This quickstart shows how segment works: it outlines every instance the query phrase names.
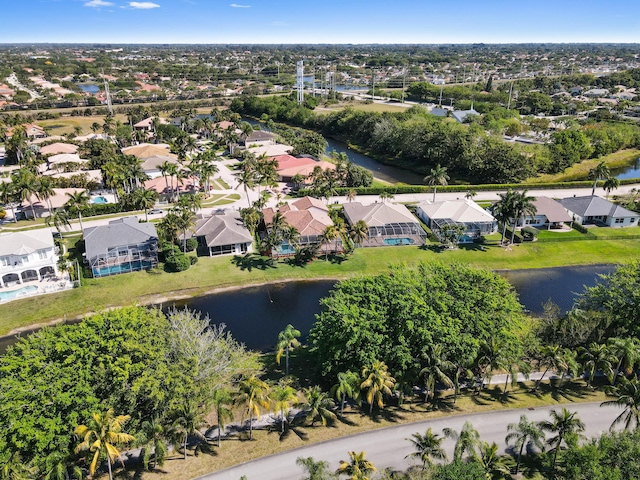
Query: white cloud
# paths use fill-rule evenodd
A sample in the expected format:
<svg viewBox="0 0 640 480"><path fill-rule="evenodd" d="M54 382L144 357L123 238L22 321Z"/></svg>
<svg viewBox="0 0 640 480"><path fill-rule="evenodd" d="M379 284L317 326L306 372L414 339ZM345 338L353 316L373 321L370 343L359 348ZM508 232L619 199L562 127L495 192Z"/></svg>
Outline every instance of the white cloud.
<svg viewBox="0 0 640 480"><path fill-rule="evenodd" d="M133 1L135 2L129 2L129 6L130 8L141 9L149 9L158 8L161 6L157 4L152 2L139 2Z"/></svg>
<svg viewBox="0 0 640 480"><path fill-rule="evenodd" d="M229 5L229 6L233 8L249 8L252 6L248 5L242 5L233 3Z"/></svg>
<svg viewBox="0 0 640 480"><path fill-rule="evenodd" d="M89 7L105 7L112 6L115 5L111 2L106 1L102 0L90 0L84 4L84 6Z"/></svg>

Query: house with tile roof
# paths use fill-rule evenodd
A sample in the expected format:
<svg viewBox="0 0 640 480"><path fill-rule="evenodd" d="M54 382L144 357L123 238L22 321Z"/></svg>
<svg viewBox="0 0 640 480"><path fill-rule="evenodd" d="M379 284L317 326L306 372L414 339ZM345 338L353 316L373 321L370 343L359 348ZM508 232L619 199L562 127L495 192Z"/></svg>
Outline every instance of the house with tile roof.
<svg viewBox="0 0 640 480"><path fill-rule="evenodd" d="M134 216L116 219L111 221L106 225L86 228L83 233L83 238L85 242L85 259L91 268L94 278L109 276L152 268L158 265L158 236L154 223L139 223L138 218Z"/></svg>
<svg viewBox="0 0 640 480"><path fill-rule="evenodd" d="M291 182L294 177L298 175L306 178L317 168L323 169L323 171L336 169L336 165L326 161L319 161L309 156L303 156L297 157L287 154L270 157L277 162L276 171L279 177L279 182Z"/></svg>
<svg viewBox="0 0 640 480"><path fill-rule="evenodd" d="M548 197L540 196L534 199L531 203L536 209L536 214L532 216L530 215L518 220L518 226L530 226L538 228L551 229L561 229L568 223L572 221L572 217L567 212L561 203Z"/></svg>
<svg viewBox="0 0 640 480"><path fill-rule="evenodd" d="M42 147L40 149L40 154L44 156L45 155L70 154L76 154L79 147L76 145L65 143L60 142L56 142Z"/></svg>
<svg viewBox="0 0 640 480"><path fill-rule="evenodd" d="M329 216L329 209L321 200L307 196L289 204L284 205L278 208L267 208L262 211L266 230L269 231L275 214L280 213L284 218L286 224L295 228L299 232L298 245L303 247L313 246L317 246L321 244L323 235L327 227L333 225L333 222ZM295 253L295 248L284 240L281 245L275 249L274 255L291 255ZM330 252L337 252L342 251L343 247L340 239L338 239L327 246Z"/></svg>
<svg viewBox="0 0 640 480"><path fill-rule="evenodd" d="M198 253L205 252L208 256L231 255L241 255L253 252L253 238L250 232L244 225L238 212L232 211L226 211L208 216L200 215L196 217L195 225L191 232L187 232L186 238L196 238L198 245Z"/></svg>
<svg viewBox="0 0 640 480"><path fill-rule="evenodd" d="M571 217L573 221L583 225L602 225L612 227L622 227L637 226L640 218L640 214L636 213L595 195L591 196L571 197L559 200L562 205Z"/></svg>
<svg viewBox="0 0 640 480"><path fill-rule="evenodd" d="M488 235L497 231L497 222L493 216L474 202L467 199L434 202L424 201L418 204L416 214L432 231L436 236L440 237L441 232L449 225L463 225L465 229L464 235L460 237L459 243L470 243L484 235Z"/></svg>
<svg viewBox="0 0 640 480"><path fill-rule="evenodd" d="M343 204L344 214L350 227L354 225L361 220L365 222L368 227L368 237L361 245L368 247L379 246L424 245L427 234L421 227L419 222L403 204L376 203L368 205L363 205L359 201Z"/></svg>

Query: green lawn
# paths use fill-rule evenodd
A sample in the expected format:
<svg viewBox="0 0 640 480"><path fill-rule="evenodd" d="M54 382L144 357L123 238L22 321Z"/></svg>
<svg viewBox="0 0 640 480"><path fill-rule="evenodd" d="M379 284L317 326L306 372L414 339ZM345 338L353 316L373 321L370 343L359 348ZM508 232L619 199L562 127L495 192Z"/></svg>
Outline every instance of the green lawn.
<svg viewBox="0 0 640 480"><path fill-rule="evenodd" d="M137 272L99 279L85 279L83 288L15 301L0 306L0 336L16 328L57 319L79 317L89 312L120 305L157 303L182 296L198 296L219 288L249 285L291 279L303 279L312 280L332 278L338 279L384 271L391 264L404 263L410 266L420 261L437 259L446 262L461 262L493 270L538 268L568 265L618 263L630 261L638 257L638 240L600 240L596 241L533 243L512 246L509 250L495 245L480 246L476 245L463 246L455 250L442 250L436 244L425 247L386 247L358 249L351 257L334 261L317 260L304 267L298 267L256 256L238 258L222 257L215 258L201 257L198 263L184 273L167 273L159 269L148 272Z"/></svg>

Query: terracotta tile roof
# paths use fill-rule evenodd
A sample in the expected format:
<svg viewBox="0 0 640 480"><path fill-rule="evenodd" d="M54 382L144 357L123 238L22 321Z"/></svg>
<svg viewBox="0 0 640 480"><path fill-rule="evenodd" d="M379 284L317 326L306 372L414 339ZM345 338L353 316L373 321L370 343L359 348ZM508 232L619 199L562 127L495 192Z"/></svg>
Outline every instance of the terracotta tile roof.
<svg viewBox="0 0 640 480"><path fill-rule="evenodd" d="M277 211L283 215L288 225L292 226L303 236L308 236L321 235L328 225L334 225L328 214L328 209L325 204L321 201L312 197L305 197L288 205L283 206L276 210L269 208L263 210L265 225L269 226L271 224L273 217Z"/></svg>

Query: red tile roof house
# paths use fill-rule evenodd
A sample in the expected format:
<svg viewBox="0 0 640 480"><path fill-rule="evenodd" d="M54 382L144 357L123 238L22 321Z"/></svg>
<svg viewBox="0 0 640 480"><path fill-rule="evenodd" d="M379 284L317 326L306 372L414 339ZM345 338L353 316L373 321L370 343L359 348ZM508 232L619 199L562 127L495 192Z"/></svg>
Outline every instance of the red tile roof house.
<svg viewBox="0 0 640 480"><path fill-rule="evenodd" d="M297 243L300 247L321 246L323 242L323 235L327 227L334 224L328 214L329 208L320 200L308 196L286 205L282 206L277 209L267 208L262 211L267 232L270 230L273 218L276 213L282 214L287 224L295 228L299 234ZM295 247L284 241L271 252L272 256L289 256L295 254ZM342 239L337 239L324 246L332 253L337 253L343 251Z"/></svg>
<svg viewBox="0 0 640 480"><path fill-rule="evenodd" d="M284 155L280 155L270 158L276 161L278 165L276 170L278 174L280 182L292 182L293 177L300 175L306 178L313 172L316 167L319 167L323 170L336 170L336 165L332 163L324 161L318 161L310 157L296 157L286 154Z"/></svg>

